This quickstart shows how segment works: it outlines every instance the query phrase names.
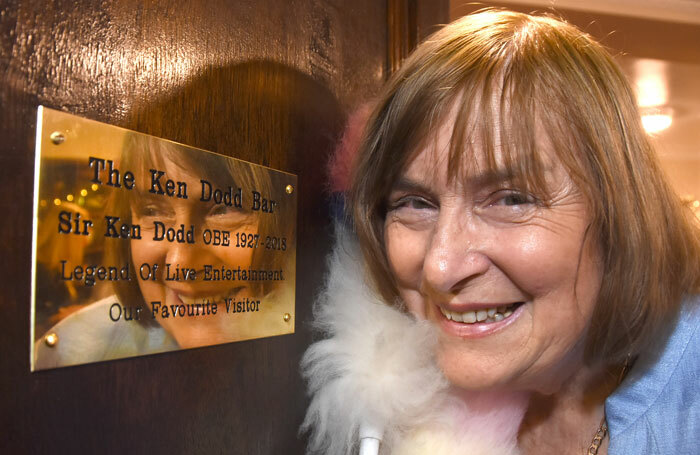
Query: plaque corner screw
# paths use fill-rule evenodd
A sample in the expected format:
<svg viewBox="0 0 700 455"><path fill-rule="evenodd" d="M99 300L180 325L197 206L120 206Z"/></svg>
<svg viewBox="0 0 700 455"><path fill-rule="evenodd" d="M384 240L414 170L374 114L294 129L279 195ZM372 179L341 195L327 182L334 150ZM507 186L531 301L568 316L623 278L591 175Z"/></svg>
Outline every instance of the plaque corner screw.
<svg viewBox="0 0 700 455"><path fill-rule="evenodd" d="M59 145L65 142L65 136L62 132L58 131L54 131L56 132L51 133L50 138L52 142L56 145Z"/></svg>
<svg viewBox="0 0 700 455"><path fill-rule="evenodd" d="M285 189L286 193L288 194L292 194L294 190L294 189L293 185L289 184L288 184Z"/></svg>
<svg viewBox="0 0 700 455"><path fill-rule="evenodd" d="M291 319L291 315L289 313L285 313L283 317L283 318L285 322L289 322Z"/></svg>
<svg viewBox="0 0 700 455"><path fill-rule="evenodd" d="M57 333L50 333L46 335L45 340L46 345L50 347L55 347L59 340Z"/></svg>

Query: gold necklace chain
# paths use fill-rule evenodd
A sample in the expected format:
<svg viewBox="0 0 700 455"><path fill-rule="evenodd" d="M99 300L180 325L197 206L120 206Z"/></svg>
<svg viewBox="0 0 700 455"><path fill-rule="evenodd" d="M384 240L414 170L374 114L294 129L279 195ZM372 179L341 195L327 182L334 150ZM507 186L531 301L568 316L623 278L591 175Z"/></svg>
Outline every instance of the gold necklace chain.
<svg viewBox="0 0 700 455"><path fill-rule="evenodd" d="M600 446L607 434L608 430L604 411L600 425L594 436L590 446L587 451L587 455L597 455Z"/></svg>
<svg viewBox="0 0 700 455"><path fill-rule="evenodd" d="M587 451L587 455L597 455L600 446L605 438L608 434L608 429L604 408L603 411L603 416L600 424ZM618 380L618 386L620 385L631 367L632 362L630 354L626 359Z"/></svg>

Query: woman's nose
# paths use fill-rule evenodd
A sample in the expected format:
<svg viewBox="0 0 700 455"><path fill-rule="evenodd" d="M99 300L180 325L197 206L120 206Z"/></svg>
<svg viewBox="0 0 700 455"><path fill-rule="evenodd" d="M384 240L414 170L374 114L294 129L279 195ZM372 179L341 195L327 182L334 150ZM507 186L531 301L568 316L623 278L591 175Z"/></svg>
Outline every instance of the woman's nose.
<svg viewBox="0 0 700 455"><path fill-rule="evenodd" d="M197 230L196 227L193 231L192 239L186 236L182 239L176 238L167 245L166 262L175 265L194 267L197 262L201 260L202 253L198 241L202 239L196 238ZM190 240L194 240L194 242L190 242Z"/></svg>
<svg viewBox="0 0 700 455"><path fill-rule="evenodd" d="M423 287L433 291L445 294L457 292L474 278L487 272L491 261L479 246L480 233L474 226L470 226L449 219L439 220L435 228L425 256L423 267Z"/></svg>
<svg viewBox="0 0 700 455"><path fill-rule="evenodd" d="M195 247L193 245L174 243L169 246L168 251L166 257L166 262L175 265L185 265L189 266L192 262L192 251Z"/></svg>

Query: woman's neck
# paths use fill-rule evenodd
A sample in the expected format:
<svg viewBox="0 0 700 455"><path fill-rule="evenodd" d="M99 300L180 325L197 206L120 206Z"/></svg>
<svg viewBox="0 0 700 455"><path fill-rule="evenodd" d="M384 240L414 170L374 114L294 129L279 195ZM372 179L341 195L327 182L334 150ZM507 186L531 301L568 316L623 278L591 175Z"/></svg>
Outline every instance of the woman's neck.
<svg viewBox="0 0 700 455"><path fill-rule="evenodd" d="M588 449L604 415L604 400L617 388L621 367L589 369L584 367L575 375L563 384L559 391L551 395L533 394L519 431L518 439L523 455L532 454L544 455L555 454L586 454ZM598 451L599 455L607 454L607 437Z"/></svg>

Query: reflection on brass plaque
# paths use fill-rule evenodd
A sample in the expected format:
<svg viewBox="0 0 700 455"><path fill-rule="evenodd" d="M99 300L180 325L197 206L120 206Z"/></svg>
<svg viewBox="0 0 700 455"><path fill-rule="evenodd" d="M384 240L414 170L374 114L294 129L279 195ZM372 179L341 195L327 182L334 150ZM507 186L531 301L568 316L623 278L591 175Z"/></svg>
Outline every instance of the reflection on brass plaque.
<svg viewBox="0 0 700 455"><path fill-rule="evenodd" d="M31 355L32 371L285 334L294 333L297 183L294 175L42 107L39 107L37 120Z"/></svg>

